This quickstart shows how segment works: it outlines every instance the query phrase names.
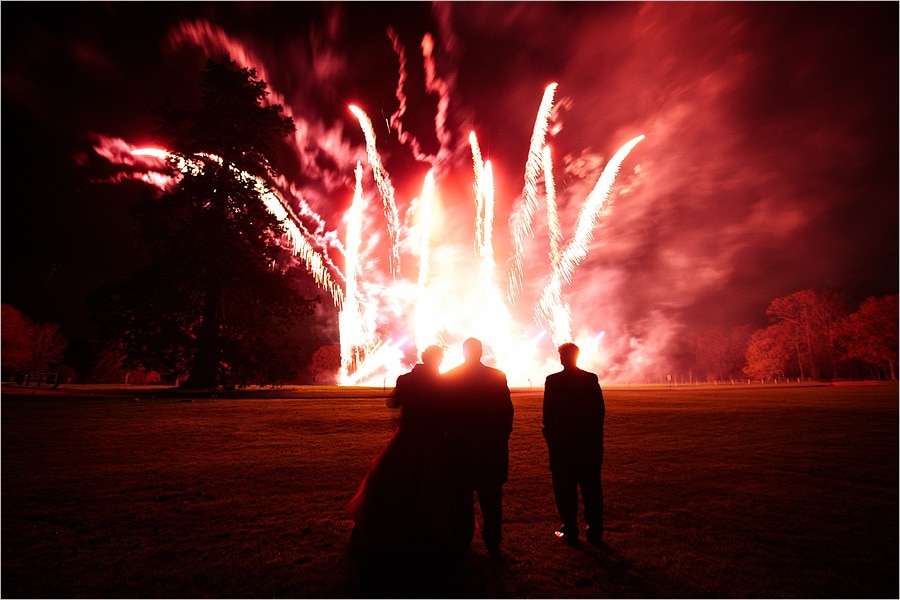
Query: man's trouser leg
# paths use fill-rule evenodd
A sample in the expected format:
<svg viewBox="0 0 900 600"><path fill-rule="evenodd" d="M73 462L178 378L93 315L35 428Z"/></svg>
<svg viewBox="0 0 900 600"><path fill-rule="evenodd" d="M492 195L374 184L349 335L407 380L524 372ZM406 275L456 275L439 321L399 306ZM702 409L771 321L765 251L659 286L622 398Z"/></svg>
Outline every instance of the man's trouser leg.
<svg viewBox="0 0 900 600"><path fill-rule="evenodd" d="M479 504L481 510L483 522L482 537L489 550L498 549L502 535L502 484L493 484L479 487L477 491Z"/></svg>
<svg viewBox="0 0 900 600"><path fill-rule="evenodd" d="M554 495L560 518L567 533L577 536L577 516L578 508L577 479L570 473L559 470L552 473L552 480Z"/></svg>
<svg viewBox="0 0 900 600"><path fill-rule="evenodd" d="M592 536L598 539L602 537L603 527L603 493L600 472L593 472L585 475L581 478L581 492L584 505L584 516L587 527L593 532Z"/></svg>

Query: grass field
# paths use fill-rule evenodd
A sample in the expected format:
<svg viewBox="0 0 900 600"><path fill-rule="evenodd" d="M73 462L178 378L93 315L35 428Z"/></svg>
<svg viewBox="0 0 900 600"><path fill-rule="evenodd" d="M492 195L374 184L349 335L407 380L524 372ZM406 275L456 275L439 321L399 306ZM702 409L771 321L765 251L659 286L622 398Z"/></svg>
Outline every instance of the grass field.
<svg viewBox="0 0 900 600"><path fill-rule="evenodd" d="M829 597L898 598L898 386L757 386L606 388L606 455L604 473L607 548L570 548L551 534L559 523L552 496L546 451L540 432L541 390L516 390L509 482L505 488L503 556L492 561L477 538L466 563L443 579L430 579L414 590L368 579L347 550L351 523L343 507L396 424L397 413L386 408L381 388L292 388L243 391L229 396L181 398L158 388L62 388L54 391L2 388L2 597L182 597L393 597L400 596L500 598L693 597Z"/></svg>

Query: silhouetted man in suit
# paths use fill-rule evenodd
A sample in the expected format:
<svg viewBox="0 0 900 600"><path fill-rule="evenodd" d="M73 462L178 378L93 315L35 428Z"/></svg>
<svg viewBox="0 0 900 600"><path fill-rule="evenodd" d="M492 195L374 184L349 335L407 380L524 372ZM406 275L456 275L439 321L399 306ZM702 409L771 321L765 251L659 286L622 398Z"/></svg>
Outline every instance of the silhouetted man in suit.
<svg viewBox="0 0 900 600"><path fill-rule="evenodd" d="M543 435L547 443L554 494L562 525L554 534L572 544L578 543L578 491L579 485L584 508L584 518L587 526L586 535L589 542L599 545L602 541L603 521L603 496L601 480L601 470L603 458L603 430L605 415L605 406L597 375L576 367L580 348L572 343L564 343L558 349L563 370L546 377L543 401Z"/></svg>
<svg viewBox="0 0 900 600"><path fill-rule="evenodd" d="M507 481L509 464L508 443L512 428L514 410L505 373L481 363L483 348L479 339L469 338L463 344L464 363L445 373L446 391L446 427L450 466L449 473L460 494L459 517L460 547L467 548L473 537L475 520L472 491L476 492L483 519L481 536L490 554L497 555L500 551L502 512L502 486Z"/></svg>

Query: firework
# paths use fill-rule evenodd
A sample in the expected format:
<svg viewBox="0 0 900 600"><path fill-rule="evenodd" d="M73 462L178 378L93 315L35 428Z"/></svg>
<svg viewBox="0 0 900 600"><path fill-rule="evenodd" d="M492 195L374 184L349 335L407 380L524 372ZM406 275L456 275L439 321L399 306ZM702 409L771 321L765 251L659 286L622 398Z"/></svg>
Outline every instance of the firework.
<svg viewBox="0 0 900 600"><path fill-rule="evenodd" d="M356 105L348 107L361 129L365 152L328 130L295 116L298 127L293 140L305 176L324 180L334 203L349 195L346 175L321 172L308 147L332 157L338 171L354 156L352 203L342 216L342 227L334 227L307 202L305 192L282 176L268 183L233 168L233 174L254 186L268 210L280 221L285 241L337 307L341 352L340 383L348 385L389 383L409 368L410 358L432 342L447 346L446 365L460 359L458 344L473 334L485 342L485 358L506 370L510 384L530 384L535 373L546 372L555 358L540 348L548 335L555 345L578 338L585 363L601 348L605 334L574 327L564 288L588 252L596 224L605 210L621 164L644 136L635 137L616 152L583 203L571 237L565 238L558 209L551 145L546 139L557 83L547 85L536 116L524 171L524 187L510 218L512 254L506 276L498 278L495 251L495 191L492 161L484 159L475 131L467 134L472 160L471 232L475 243L466 249L463 232L446 228L441 193L442 176L454 155L454 132L448 127L452 79L440 76L431 36L422 39L426 91L438 97L434 126L439 148L435 154L424 153L416 137L403 126L407 103L404 87L407 79L405 51L393 30L387 31L399 60L398 109L386 119L388 129L416 160L429 166L419 197L408 201L398 197L389 173L377 149L375 132L368 114ZM126 168L120 178L135 178L168 190L180 177L198 173L204 160L218 160L205 154L187 158L160 149L134 148L121 140L98 143L97 152ZM173 39L207 48L227 48L239 62L256 59L222 31L195 23L182 26ZM546 207L548 265L525 263L542 200ZM514 314L515 303L521 304L526 271L530 284L540 284L541 294L530 308L532 320ZM376 193L365 192L373 183ZM454 207L465 205L456 197ZM276 92L271 99L284 101Z"/></svg>

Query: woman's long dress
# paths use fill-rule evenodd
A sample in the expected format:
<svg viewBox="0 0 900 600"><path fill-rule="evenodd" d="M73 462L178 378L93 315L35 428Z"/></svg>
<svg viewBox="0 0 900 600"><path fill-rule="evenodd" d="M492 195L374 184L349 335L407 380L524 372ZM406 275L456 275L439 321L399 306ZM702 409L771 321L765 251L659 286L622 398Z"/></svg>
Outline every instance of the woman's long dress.
<svg viewBox="0 0 900 600"><path fill-rule="evenodd" d="M386 444L376 456L353 497L345 506L355 522L353 541L372 553L416 555L440 547L444 529L447 525L441 504L444 500L442 433L438 415L439 394L438 375L429 371L419 364L409 373L398 377L394 401L402 410L400 424Z"/></svg>

